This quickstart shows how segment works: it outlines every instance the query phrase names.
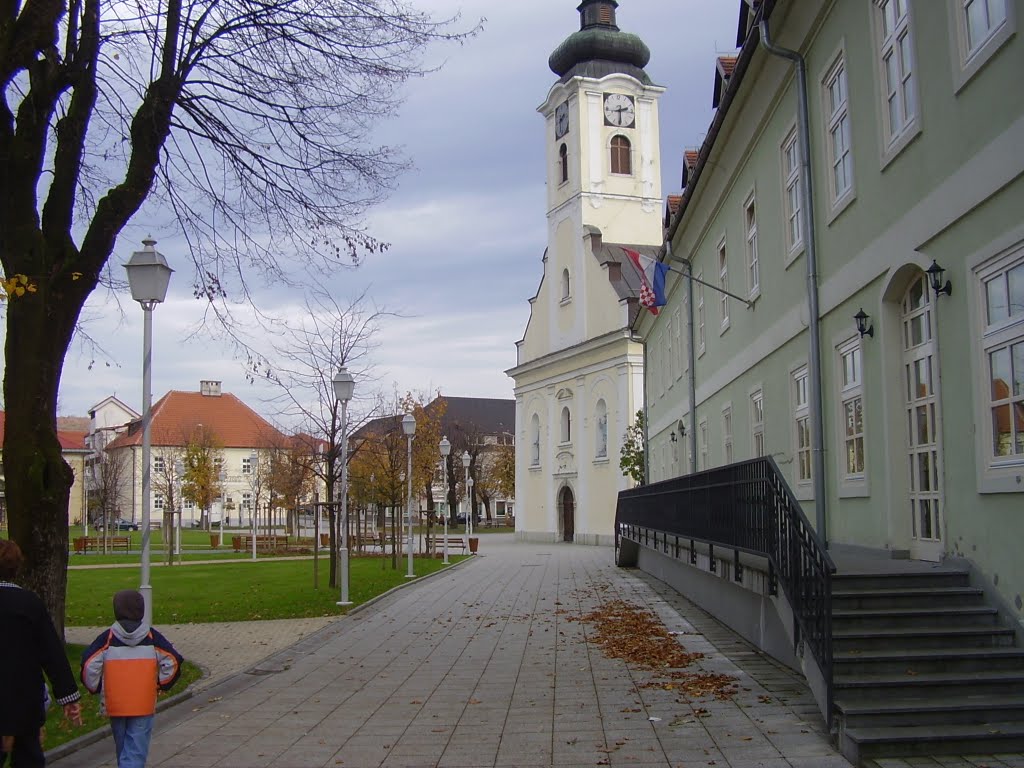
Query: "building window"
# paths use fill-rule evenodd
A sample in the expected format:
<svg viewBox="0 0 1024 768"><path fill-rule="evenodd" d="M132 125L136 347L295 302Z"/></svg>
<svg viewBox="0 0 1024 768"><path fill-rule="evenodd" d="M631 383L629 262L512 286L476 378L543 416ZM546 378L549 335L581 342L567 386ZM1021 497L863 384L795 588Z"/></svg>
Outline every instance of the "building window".
<svg viewBox="0 0 1024 768"><path fill-rule="evenodd" d="M783 174L785 187L783 200L784 206L787 251L792 255L803 246L803 223L800 150L796 127L787 136L782 145Z"/></svg>
<svg viewBox="0 0 1024 768"><path fill-rule="evenodd" d="M561 284L561 300L566 301L570 299L571 295L570 274L568 269L564 269L562 273Z"/></svg>
<svg viewBox="0 0 1024 768"><path fill-rule="evenodd" d="M838 207L845 197L853 192L853 174L850 133L850 119L848 102L847 83L844 58L841 54L829 70L824 80L825 96L825 111L827 115L827 138L828 152L831 171L829 175L831 200L833 207Z"/></svg>
<svg viewBox="0 0 1024 768"><path fill-rule="evenodd" d="M154 474L161 474L165 472L166 468L166 462L164 456L155 456L153 459L153 470Z"/></svg>
<svg viewBox="0 0 1024 768"><path fill-rule="evenodd" d="M570 409L567 407L563 407L561 411L560 426L560 431L561 443L565 444L571 442L571 418Z"/></svg>
<svg viewBox="0 0 1024 768"><path fill-rule="evenodd" d="M685 347L684 338L682 332L682 310L677 307L673 315L673 345L675 352L674 378L677 380L681 378L685 365L683 362L685 351Z"/></svg>
<svg viewBox="0 0 1024 768"><path fill-rule="evenodd" d="M705 309L704 302L704 286L698 281L696 290L697 294L697 299L698 355L703 355L706 348ZM700 281L703 279L703 273L698 273L697 280Z"/></svg>
<svg viewBox="0 0 1024 768"><path fill-rule="evenodd" d="M764 435L764 418L763 391L759 389L750 394L752 450L754 458L760 457L765 455Z"/></svg>
<svg viewBox="0 0 1024 768"><path fill-rule="evenodd" d="M799 369L793 373L793 413L795 433L796 479L797 484L811 482L811 455L809 409L808 404L808 371L806 366Z"/></svg>
<svg viewBox="0 0 1024 768"><path fill-rule="evenodd" d="M966 45L968 57L975 54L1000 28L1007 20L1007 5L1006 0L959 0L962 7L962 17L966 38Z"/></svg>
<svg viewBox="0 0 1024 768"><path fill-rule="evenodd" d="M844 464L843 473L846 479L862 479L865 472L865 456L861 348L859 338L855 338L838 347L840 370L841 391L840 396L843 425L842 429Z"/></svg>
<svg viewBox="0 0 1024 768"><path fill-rule="evenodd" d="M729 298L726 292L728 291L728 272L726 242L724 236L718 246L719 276L719 286L721 290L720 296L721 332L723 332L730 326L729 305Z"/></svg>
<svg viewBox="0 0 1024 768"><path fill-rule="evenodd" d="M729 464L733 463L733 441L732 418L731 407L726 406L722 411L723 460L725 464Z"/></svg>
<svg viewBox="0 0 1024 768"><path fill-rule="evenodd" d="M241 475L252 475L252 462L251 457L243 457L241 460Z"/></svg>
<svg viewBox="0 0 1024 768"><path fill-rule="evenodd" d="M194 500L188 499L187 498L182 500L182 506L184 510L193 510L196 508L196 504Z"/></svg>
<svg viewBox="0 0 1024 768"><path fill-rule="evenodd" d="M708 468L708 428L707 419L700 421L698 430L699 442L699 450L700 464L699 469L703 470Z"/></svg>
<svg viewBox="0 0 1024 768"><path fill-rule="evenodd" d="M746 243L746 250L749 294L752 297L759 293L760 288L759 279L759 265L757 235L756 203L753 192L744 203L744 227Z"/></svg>
<svg viewBox="0 0 1024 768"><path fill-rule="evenodd" d="M164 510L165 506L165 498L162 494L156 493L153 498L153 506L154 510L160 511Z"/></svg>
<svg viewBox="0 0 1024 768"><path fill-rule="evenodd" d="M608 422L607 407L604 399L599 399L595 408L596 445L595 456L598 458L606 458L608 454Z"/></svg>
<svg viewBox="0 0 1024 768"><path fill-rule="evenodd" d="M982 342L988 381L985 393L987 404L984 421L989 427L990 436L987 462L990 467L1015 466L1018 472L1020 464L1024 462L1024 248L995 262L981 273L981 284L984 307Z"/></svg>
<svg viewBox="0 0 1024 768"><path fill-rule="evenodd" d="M248 512L252 506L252 493L248 492L242 492L241 499L241 510Z"/></svg>
<svg viewBox="0 0 1024 768"><path fill-rule="evenodd" d="M916 100L912 43L908 14L908 0L876 0L875 6L880 39L879 49L882 82L886 101L883 111L887 132L885 137L890 146L911 126L916 116Z"/></svg>
<svg viewBox="0 0 1024 768"><path fill-rule="evenodd" d="M540 424L538 415L534 414L531 419L531 431L530 435L531 455L531 466L540 466Z"/></svg>
<svg viewBox="0 0 1024 768"><path fill-rule="evenodd" d="M611 139L611 172L614 174L631 175L632 171L631 166L631 145L629 141L625 136L617 135Z"/></svg>
<svg viewBox="0 0 1024 768"><path fill-rule="evenodd" d="M566 144L562 144L559 149L559 172L560 184L568 182L569 176L569 169L567 145Z"/></svg>

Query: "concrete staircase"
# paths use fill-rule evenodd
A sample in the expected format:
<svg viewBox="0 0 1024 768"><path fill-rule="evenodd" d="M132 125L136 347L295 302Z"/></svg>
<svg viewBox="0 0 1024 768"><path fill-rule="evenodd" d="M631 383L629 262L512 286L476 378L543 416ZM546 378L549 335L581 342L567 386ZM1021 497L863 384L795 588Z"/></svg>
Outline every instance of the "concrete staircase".
<svg viewBox="0 0 1024 768"><path fill-rule="evenodd" d="M1014 631L1002 625L995 609L985 604L982 590L970 587L967 571L945 569L925 572L837 573L833 578L834 697L840 750L857 766L873 758L925 755L989 754L1024 751L1024 650L1016 646Z"/></svg>

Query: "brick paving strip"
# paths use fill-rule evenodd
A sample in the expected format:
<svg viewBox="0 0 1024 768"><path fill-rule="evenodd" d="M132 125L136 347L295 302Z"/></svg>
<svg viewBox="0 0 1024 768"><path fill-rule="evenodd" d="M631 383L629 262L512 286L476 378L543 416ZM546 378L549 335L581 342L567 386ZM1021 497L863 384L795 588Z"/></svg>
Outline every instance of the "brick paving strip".
<svg viewBox="0 0 1024 768"><path fill-rule="evenodd" d="M202 665L224 664L224 674L187 700L158 714L149 766L424 768L636 766L760 768L845 768L850 764L834 751L808 689L798 675L762 655L662 583L639 572L614 568L609 548L513 543L509 535L488 536L481 556L452 570L402 586L365 609L316 627L286 629L287 622L249 622L215 631L198 624L194 635L210 632L209 645L196 644L193 658ZM658 617L689 651L705 655L691 666L696 672L734 676L737 690L729 697L688 700L677 690L645 686L657 677L651 671L608 656L593 642L594 629L579 619L612 600L623 600ZM50 763L57 768L95 768L112 765L113 747L106 738ZM190 624L168 629L185 650ZM280 641L289 645L253 663L241 661L270 650ZM1009 759L991 767L1024 765ZM202 647L216 654L216 658L204 660Z"/></svg>

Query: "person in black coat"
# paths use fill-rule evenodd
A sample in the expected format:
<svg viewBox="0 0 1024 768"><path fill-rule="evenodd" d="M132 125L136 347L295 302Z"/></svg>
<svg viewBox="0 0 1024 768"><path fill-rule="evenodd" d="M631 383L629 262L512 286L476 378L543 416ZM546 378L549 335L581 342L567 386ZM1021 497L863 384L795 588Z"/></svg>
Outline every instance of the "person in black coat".
<svg viewBox="0 0 1024 768"><path fill-rule="evenodd" d="M75 678L65 653L63 641L58 635L42 600L32 592L20 587L13 581L24 560L20 549L14 541L0 540L0 767L5 766L9 754L12 768L38 768L46 764L40 740L40 730L46 719L46 692L44 673L49 680L57 703L63 706L65 716L76 725L81 725L80 696Z"/></svg>

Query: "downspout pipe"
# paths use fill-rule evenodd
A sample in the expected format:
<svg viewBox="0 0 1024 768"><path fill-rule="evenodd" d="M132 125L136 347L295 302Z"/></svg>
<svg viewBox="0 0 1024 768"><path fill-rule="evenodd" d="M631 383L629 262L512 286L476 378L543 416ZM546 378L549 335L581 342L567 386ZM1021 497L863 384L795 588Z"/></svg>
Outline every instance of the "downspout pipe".
<svg viewBox="0 0 1024 768"><path fill-rule="evenodd" d="M810 161L811 157L806 62L799 52L776 45L771 41L768 20L762 17L759 22L760 41L769 53L791 61L796 67L798 90L798 137L800 149L800 167L802 202L805 213L802 224L805 247L809 337L809 394L812 423L811 436L813 460L812 475L815 503L817 533L827 549L828 541L826 526L827 516L824 441L824 417L822 395L822 369L820 349L820 317L813 200Z"/></svg>

